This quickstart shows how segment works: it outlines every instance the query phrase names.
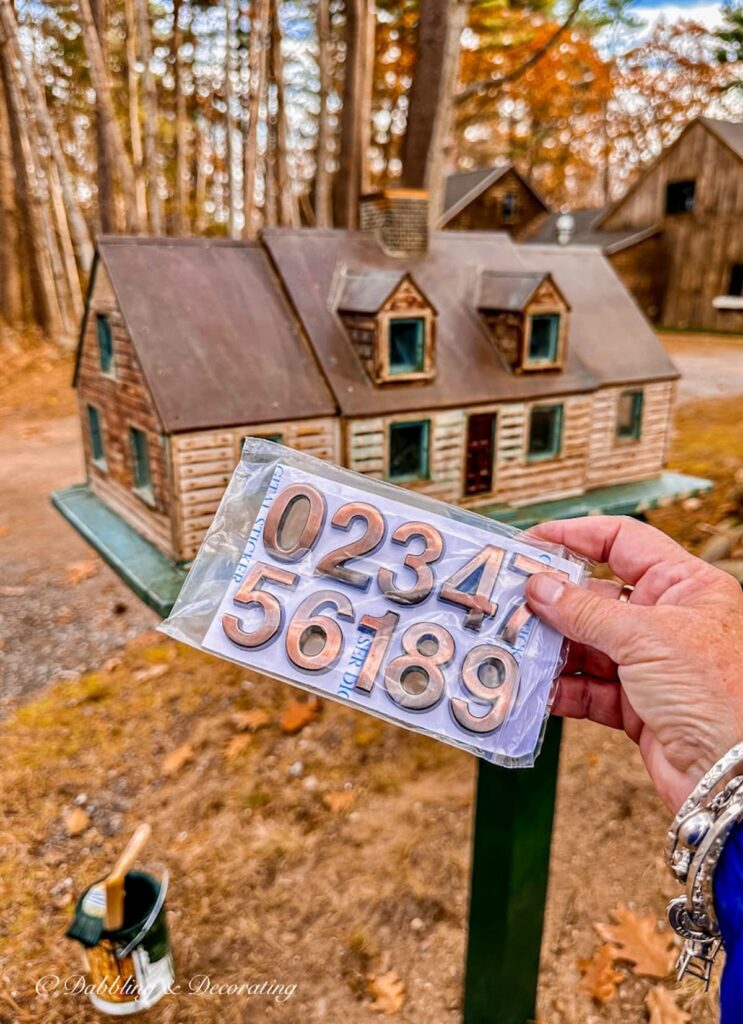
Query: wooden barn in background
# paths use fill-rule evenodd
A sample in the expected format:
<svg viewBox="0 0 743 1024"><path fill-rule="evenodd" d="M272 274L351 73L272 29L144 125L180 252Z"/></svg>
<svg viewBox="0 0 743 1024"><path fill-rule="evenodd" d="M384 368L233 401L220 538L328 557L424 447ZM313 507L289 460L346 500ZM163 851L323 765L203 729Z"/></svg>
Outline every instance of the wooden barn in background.
<svg viewBox="0 0 743 1024"><path fill-rule="evenodd" d="M571 246L599 245L650 320L670 328L743 332L743 124L701 117L692 122L673 143L637 179L624 196L606 208L567 215L553 214L530 233L529 239L540 244L551 242Z"/></svg>
<svg viewBox="0 0 743 1024"><path fill-rule="evenodd" d="M55 504L146 601L165 611L181 578L172 571L195 557L248 436L263 436L355 470L518 525L581 511L635 511L697 491L701 482L662 472L677 372L637 307L599 250L555 245L517 245L503 233L429 232L427 194L399 190L365 198L361 231L269 228L256 243L207 239L102 238L99 243L78 350L76 379L88 482L54 496Z"/></svg>
<svg viewBox="0 0 743 1024"><path fill-rule="evenodd" d="M549 207L528 181L510 164L486 168L452 174L446 178L444 197L444 210L437 224L438 229L456 230L503 231L518 240L535 231L549 215Z"/></svg>

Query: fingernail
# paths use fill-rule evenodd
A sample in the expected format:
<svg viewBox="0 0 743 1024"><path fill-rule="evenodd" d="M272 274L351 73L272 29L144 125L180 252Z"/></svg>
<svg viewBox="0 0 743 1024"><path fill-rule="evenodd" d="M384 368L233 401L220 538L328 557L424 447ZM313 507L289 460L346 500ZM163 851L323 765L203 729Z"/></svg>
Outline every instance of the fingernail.
<svg viewBox="0 0 743 1024"><path fill-rule="evenodd" d="M539 573L532 577L530 588L529 586L530 595L540 602L546 604L553 604L559 601L564 591L565 587L564 583L557 577L549 573Z"/></svg>

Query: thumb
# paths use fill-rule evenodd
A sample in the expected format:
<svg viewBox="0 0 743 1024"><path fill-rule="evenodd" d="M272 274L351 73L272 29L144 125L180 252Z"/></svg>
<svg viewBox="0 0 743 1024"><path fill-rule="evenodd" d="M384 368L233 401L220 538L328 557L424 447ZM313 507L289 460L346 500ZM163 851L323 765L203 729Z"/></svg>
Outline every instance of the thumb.
<svg viewBox="0 0 743 1024"><path fill-rule="evenodd" d="M526 594L528 605L541 619L572 640L593 647L606 654L617 664L621 664L632 641L636 638L641 626L641 619L638 608L597 594L571 583L565 581L550 573L537 573L527 581Z"/></svg>

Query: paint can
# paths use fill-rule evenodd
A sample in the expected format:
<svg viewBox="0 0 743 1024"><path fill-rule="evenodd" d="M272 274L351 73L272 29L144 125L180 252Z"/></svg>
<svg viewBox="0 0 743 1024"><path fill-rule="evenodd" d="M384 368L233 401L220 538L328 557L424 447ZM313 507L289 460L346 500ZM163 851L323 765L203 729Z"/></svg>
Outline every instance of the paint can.
<svg viewBox="0 0 743 1024"><path fill-rule="evenodd" d="M168 873L164 873L161 883L149 873L132 870L125 877L124 925L115 931L104 931L98 944L86 950L87 985L85 990L95 1008L108 1015L123 1016L148 1009L170 991L175 974L166 923L165 897L168 884ZM79 905L85 897L84 893L80 896Z"/></svg>

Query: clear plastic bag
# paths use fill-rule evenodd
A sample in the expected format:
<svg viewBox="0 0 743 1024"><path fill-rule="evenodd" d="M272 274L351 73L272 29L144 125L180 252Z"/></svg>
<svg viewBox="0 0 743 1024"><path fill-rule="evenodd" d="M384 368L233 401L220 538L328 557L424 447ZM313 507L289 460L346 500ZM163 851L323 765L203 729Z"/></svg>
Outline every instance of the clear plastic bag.
<svg viewBox="0 0 743 1024"><path fill-rule="evenodd" d="M555 571L580 584L589 564L560 546L537 544L517 530L418 493L345 470L266 440L249 438L217 513L171 613L160 628L174 638L292 684L465 749L496 764L531 767L540 749L555 680L565 660L564 638L530 613L524 602L525 580L535 571Z"/></svg>

